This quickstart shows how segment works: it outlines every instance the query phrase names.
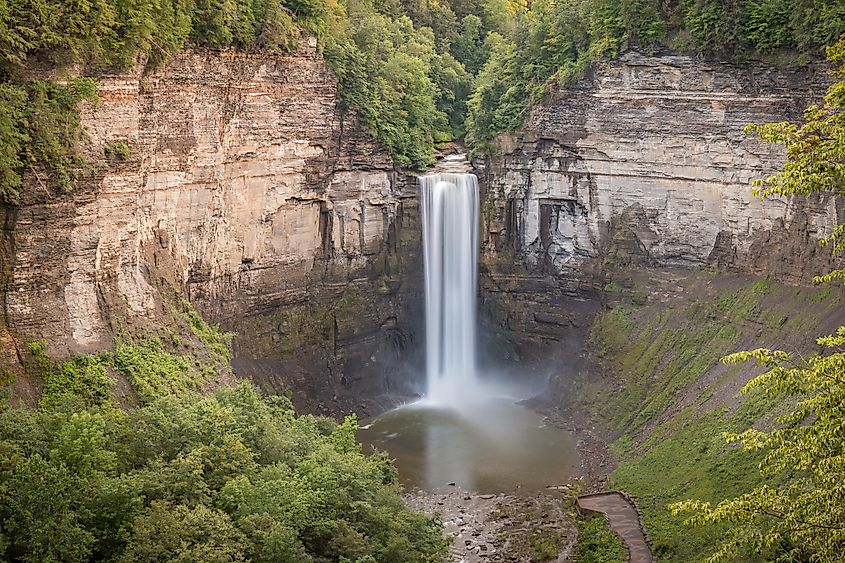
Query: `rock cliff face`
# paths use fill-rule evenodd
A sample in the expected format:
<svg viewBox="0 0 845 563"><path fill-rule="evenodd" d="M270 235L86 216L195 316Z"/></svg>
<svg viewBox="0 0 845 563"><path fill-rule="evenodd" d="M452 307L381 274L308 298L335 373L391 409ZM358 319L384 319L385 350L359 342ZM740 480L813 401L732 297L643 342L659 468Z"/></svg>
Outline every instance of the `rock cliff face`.
<svg viewBox="0 0 845 563"><path fill-rule="evenodd" d="M824 92L826 76L821 68L787 72L752 64L741 66L700 62L686 57L649 57L630 53L617 62L598 69L572 89L560 93L532 113L523 131L500 141L500 155L488 164L487 252L513 251L531 267L543 267L549 272L577 275L592 267L613 242L627 253L653 264L692 266L713 263L751 273L770 274L792 281L803 281L829 263L829 255L807 242L827 234L840 219L832 198L762 201L751 194L750 181L775 171L783 162L782 149L742 135L745 124L797 119L813 94Z"/></svg>
<svg viewBox="0 0 845 563"><path fill-rule="evenodd" d="M573 88L556 94L533 111L523 129L499 140L498 156L489 160L481 173L486 191L484 209L484 275L481 294L493 332L516 342L525 351L542 345L547 356L557 349L570 358L577 357L579 347L555 345L560 342L582 342L603 288L611 278L617 283L629 266L715 266L802 284L830 267L830 253L812 242L828 233L844 218L831 197L763 201L752 195L750 181L770 174L783 164L782 147L769 146L742 133L745 124L798 119L813 94L824 92L827 77L823 69L777 70L757 64L737 65L704 62L684 57L629 54L618 61L596 69Z"/></svg>
<svg viewBox="0 0 845 563"><path fill-rule="evenodd" d="M55 356L107 349L121 327L139 330L166 318L181 299L188 299L208 318L235 332L235 370L273 391L293 390L305 408L335 412L352 408L366 411L359 398L412 393L422 320L419 222L415 183L396 171L389 157L339 105L334 79L313 44L284 58L230 53L184 53L149 75L134 73L102 78L99 106L84 109L86 169L83 182L70 194L53 193L33 176L20 207L0 209L4 231L0 248L1 362L15 362L14 340L44 339ZM811 243L843 219L830 198L763 202L750 195L749 180L775 170L782 162L778 149L742 136L744 124L794 118L827 78L820 71L776 71L753 65L710 64L681 57L646 57L632 54L595 72L534 111L522 132L500 139L500 153L479 173L485 190L481 297L490 352L513 360L533 356L549 361L560 351L575 364L610 267L711 264L800 283L829 266L829 256ZM128 143L130 155L122 160L105 150L117 141Z"/></svg>
<svg viewBox="0 0 845 563"><path fill-rule="evenodd" d="M45 339L56 356L108 348L118 324L162 315L174 299L189 298L206 316L237 332L235 367L279 391L307 378L311 385L296 389L316 399L334 395L336 387L353 386L355 368L404 355L415 340L415 324L407 322L421 297L407 270L417 268L418 240L416 203L385 151L358 127L351 113L341 112L334 78L311 43L295 55L280 58L229 53L183 53L150 75L131 74L101 78L99 105L84 110L85 151L92 170L72 194L49 194L33 178L22 205L6 212L5 314L9 328L23 337ZM125 141L132 151L125 161L103 155L114 141ZM378 377L370 377L365 395L389 391Z"/></svg>

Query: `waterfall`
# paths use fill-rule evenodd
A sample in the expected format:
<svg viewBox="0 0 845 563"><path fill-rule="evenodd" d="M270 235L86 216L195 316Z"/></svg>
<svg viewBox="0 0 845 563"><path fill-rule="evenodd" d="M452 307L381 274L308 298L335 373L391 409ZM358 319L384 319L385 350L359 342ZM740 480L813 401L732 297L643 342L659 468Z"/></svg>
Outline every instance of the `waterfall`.
<svg viewBox="0 0 845 563"><path fill-rule="evenodd" d="M436 405L456 406L472 398L477 391L476 356L476 326L478 194L477 178L474 174L440 173L420 177L425 279L426 351L427 399Z"/></svg>

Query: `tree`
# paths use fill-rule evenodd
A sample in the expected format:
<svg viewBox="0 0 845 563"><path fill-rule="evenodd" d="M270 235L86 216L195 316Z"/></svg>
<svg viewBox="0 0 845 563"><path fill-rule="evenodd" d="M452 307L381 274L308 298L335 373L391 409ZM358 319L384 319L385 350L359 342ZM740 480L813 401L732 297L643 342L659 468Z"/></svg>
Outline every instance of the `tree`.
<svg viewBox="0 0 845 563"><path fill-rule="evenodd" d="M456 59L462 63L471 75L476 76L490 54L485 47L485 41L486 35L481 18L475 15L468 15L461 20L459 33L452 45L452 53Z"/></svg>
<svg viewBox="0 0 845 563"><path fill-rule="evenodd" d="M230 518L223 512L201 505L192 509L182 505L174 506L164 502L152 502L148 510L134 522L131 539L127 550L120 561L125 563L149 561L177 561L187 563L225 563L243 561L246 548L246 538L233 524Z"/></svg>
<svg viewBox="0 0 845 563"><path fill-rule="evenodd" d="M836 44L827 50L828 60L838 67L831 74L844 79L829 87L821 105L810 105L804 112L804 123L800 125L784 122L748 126L745 133L755 133L766 143L780 143L785 145L787 161L783 170L769 177L754 182L755 193L764 197L799 195L806 195L819 192L833 194L840 197L845 196L845 35ZM831 245L834 253L845 249L845 243L842 239L845 232L845 225L839 225L821 244ZM840 269L814 279L818 283L839 279L845 282L845 269Z"/></svg>
<svg viewBox="0 0 845 563"><path fill-rule="evenodd" d="M85 512L83 505L86 483L63 464L53 463L37 454L16 466L12 477L4 483L0 492L3 533L8 544L5 551L10 560L57 562L83 562L89 559L95 539L93 534L84 525Z"/></svg>
<svg viewBox="0 0 845 563"><path fill-rule="evenodd" d="M780 351L761 349L734 354L723 359L727 364L754 360L768 371L751 381L742 390L761 389L772 395L797 398L797 403L788 414L777 419L774 430L749 429L742 433L723 435L728 442L738 442L745 450L764 452L759 468L766 482L743 495L715 504L690 500L670 506L674 513L692 513L687 522L696 525L717 522L730 524L730 533L711 557L710 561L731 561L743 552L770 553L780 561L838 562L845 551L845 351L845 327L840 327L836 334L817 339L823 353L805 360ZM764 197L829 192L839 196L845 195L845 83L844 79L829 88L822 104L806 109L804 124L776 123L749 127L747 131L757 133L763 141L784 143L787 148L787 162L783 170L756 183L756 192ZM845 40L844 36L828 53L829 61L839 65L836 76L845 77ZM834 244L834 251L840 251L845 245L842 241L843 226L839 226L824 242ZM845 280L845 270L838 270L817 278L819 282Z"/></svg>
<svg viewBox="0 0 845 563"><path fill-rule="evenodd" d="M189 392L161 397L127 413L110 404L92 405L71 401L35 410L18 408L0 402L0 561L144 561L223 562L247 560L265 562L352 561L439 562L448 551L439 522L410 511L402 501L395 469L386 454L365 455L355 437L358 422L352 415L339 425L330 419L308 415L297 417L289 400L282 397L261 398L254 386L245 383L205 396Z"/></svg>

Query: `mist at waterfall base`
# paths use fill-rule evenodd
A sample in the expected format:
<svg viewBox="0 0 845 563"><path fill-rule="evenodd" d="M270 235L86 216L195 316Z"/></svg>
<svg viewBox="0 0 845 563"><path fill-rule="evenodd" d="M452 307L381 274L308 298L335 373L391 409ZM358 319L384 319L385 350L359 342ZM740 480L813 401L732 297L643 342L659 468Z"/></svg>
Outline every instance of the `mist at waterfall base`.
<svg viewBox="0 0 845 563"><path fill-rule="evenodd" d="M426 372L427 393L423 399L363 423L358 436L365 444L388 452L395 460L400 479L406 487L437 490L453 485L481 493L516 492L530 493L567 482L578 473L579 467L574 438L567 432L547 425L540 415L520 405L519 401L532 396L532 388L479 372L476 354L479 197L477 178L473 174L441 173L419 177L425 270Z"/></svg>

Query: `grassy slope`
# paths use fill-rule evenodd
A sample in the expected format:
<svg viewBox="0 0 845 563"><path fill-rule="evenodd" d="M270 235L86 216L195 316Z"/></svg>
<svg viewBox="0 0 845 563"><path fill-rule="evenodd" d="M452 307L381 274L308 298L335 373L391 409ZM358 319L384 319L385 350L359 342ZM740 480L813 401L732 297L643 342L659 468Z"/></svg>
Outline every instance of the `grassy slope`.
<svg viewBox="0 0 845 563"><path fill-rule="evenodd" d="M52 359L47 352L47 342L30 341L20 350L22 365L16 366L0 359L0 398L11 397L25 404L53 408L63 405L75 408L93 407L113 400L118 404L129 406L146 403L165 395L185 393L191 391L209 391L233 382L230 345L232 336L207 323L186 301L160 321L149 321L130 330L118 325L112 349L93 354L75 355L65 360ZM26 383L33 391L31 400L16 396L15 383Z"/></svg>
<svg viewBox="0 0 845 563"><path fill-rule="evenodd" d="M610 528L607 518L603 516L595 516L587 520L578 520L578 535L579 539L576 560L580 563L624 563L627 552L622 541Z"/></svg>
<svg viewBox="0 0 845 563"><path fill-rule="evenodd" d="M639 498L646 523L660 561L700 561L722 534L718 527L689 529L665 508L669 503L689 498L717 501L747 490L757 482L756 457L724 444L719 433L767 424L787 407L782 401L759 395L739 396L738 389L758 372L748 366L725 367L718 362L721 356L743 349L763 346L810 352L815 350L814 337L832 330L841 319L842 294L827 288L794 288L763 279L715 276L709 273L686 274L667 283L659 278L663 273L651 272L608 288L613 294L609 308L597 317L592 329L591 344L606 374L581 391L582 403L608 428L615 439L611 446L622 461L610 478L610 486L629 491Z"/></svg>

